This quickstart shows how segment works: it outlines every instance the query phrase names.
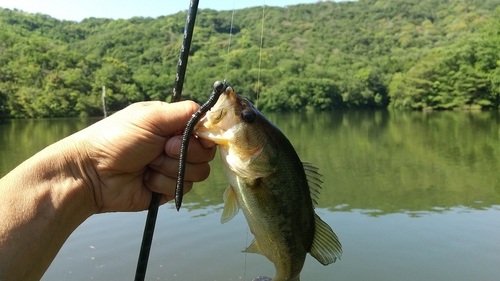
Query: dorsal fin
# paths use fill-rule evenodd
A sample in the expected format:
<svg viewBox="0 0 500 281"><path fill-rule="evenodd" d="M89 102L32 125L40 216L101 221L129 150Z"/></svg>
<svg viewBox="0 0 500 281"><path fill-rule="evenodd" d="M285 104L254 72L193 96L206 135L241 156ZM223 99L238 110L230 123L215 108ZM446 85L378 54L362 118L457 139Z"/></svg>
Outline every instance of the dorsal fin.
<svg viewBox="0 0 500 281"><path fill-rule="evenodd" d="M329 225L322 220L317 214L314 214L315 218L315 232L312 246L311 247L310 254L323 265L327 265L335 262L337 258L340 259L342 252L342 246L338 238ZM318 168L310 164L312 163L302 162L308 183L312 200L315 205L317 205L317 201L323 181L321 179L322 175L318 173Z"/></svg>
<svg viewBox="0 0 500 281"><path fill-rule="evenodd" d="M303 166L306 176L308 183L312 201L313 201L314 205L317 205L317 202L321 187L321 185L323 182L321 179L322 175L318 173L318 168L312 165L311 163L303 162Z"/></svg>

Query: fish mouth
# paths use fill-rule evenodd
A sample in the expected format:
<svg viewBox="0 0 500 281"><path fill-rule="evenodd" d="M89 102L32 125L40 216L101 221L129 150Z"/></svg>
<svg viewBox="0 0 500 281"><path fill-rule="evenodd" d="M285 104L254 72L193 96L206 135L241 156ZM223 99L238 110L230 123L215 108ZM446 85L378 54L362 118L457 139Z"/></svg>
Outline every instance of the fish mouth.
<svg viewBox="0 0 500 281"><path fill-rule="evenodd" d="M234 92L230 86L228 86L218 99L215 105L207 112L202 120L205 118L212 124L218 124L225 116L232 107L233 107L234 103L232 96L234 99Z"/></svg>
<svg viewBox="0 0 500 281"><path fill-rule="evenodd" d="M200 138L213 141L219 145L228 142L222 138L223 134L233 126L237 122L230 112L234 111L234 107L236 100L236 95L231 87L229 85L219 97L215 105L211 108L206 113L198 122L195 126L194 131L195 135Z"/></svg>

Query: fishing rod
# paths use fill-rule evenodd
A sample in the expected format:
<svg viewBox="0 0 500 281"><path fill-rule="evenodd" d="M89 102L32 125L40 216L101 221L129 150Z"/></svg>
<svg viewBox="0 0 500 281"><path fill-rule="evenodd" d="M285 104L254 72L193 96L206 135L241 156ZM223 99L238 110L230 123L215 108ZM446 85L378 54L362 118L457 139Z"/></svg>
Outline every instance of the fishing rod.
<svg viewBox="0 0 500 281"><path fill-rule="evenodd" d="M187 15L182 44L180 50L179 60L178 60L176 76L172 95L171 102L177 102L181 100L181 95L187 66L192 37L198 8L199 0L191 0L189 9Z"/></svg>
<svg viewBox="0 0 500 281"><path fill-rule="evenodd" d="M179 60L178 60L176 76L171 101L172 103L180 101L185 75L194 27L199 1L197 0L191 0L187 15L182 44L180 50ZM158 210L160 204L161 194L153 192L149 207L139 255L134 281L143 281L145 278L148 261L155 227ZM187 144L185 149L187 152ZM176 187L176 195L177 191L178 187ZM180 203L178 209L180 208Z"/></svg>

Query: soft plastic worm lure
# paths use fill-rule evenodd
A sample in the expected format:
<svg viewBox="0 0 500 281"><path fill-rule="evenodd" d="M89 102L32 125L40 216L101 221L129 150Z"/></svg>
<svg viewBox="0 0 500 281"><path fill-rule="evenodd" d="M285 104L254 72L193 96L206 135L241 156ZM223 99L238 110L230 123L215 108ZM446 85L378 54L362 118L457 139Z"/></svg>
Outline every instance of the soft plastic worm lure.
<svg viewBox="0 0 500 281"><path fill-rule="evenodd" d="M188 144L193 130L195 125L200 119L210 108L214 106L218 99L220 95L224 92L227 87L227 85L219 80L214 83L214 89L211 94L208 100L193 114L191 118L188 122L184 131L181 146L179 162L179 167L176 187L175 192L175 202L176 208L179 212L182 202L183 196L184 182L184 178L186 163Z"/></svg>

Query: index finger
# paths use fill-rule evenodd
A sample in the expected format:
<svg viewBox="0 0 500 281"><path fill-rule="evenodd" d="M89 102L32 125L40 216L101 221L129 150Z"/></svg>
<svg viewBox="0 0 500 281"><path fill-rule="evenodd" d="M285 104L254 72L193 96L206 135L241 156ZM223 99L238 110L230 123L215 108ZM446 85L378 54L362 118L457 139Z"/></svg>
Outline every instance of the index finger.
<svg viewBox="0 0 500 281"><path fill-rule="evenodd" d="M126 118L132 121L133 125L160 136L167 137L178 132L182 132L193 113L197 111L199 107L197 103L188 100L175 103L170 103L154 101L134 103L123 110L118 112L111 116L114 118Z"/></svg>

